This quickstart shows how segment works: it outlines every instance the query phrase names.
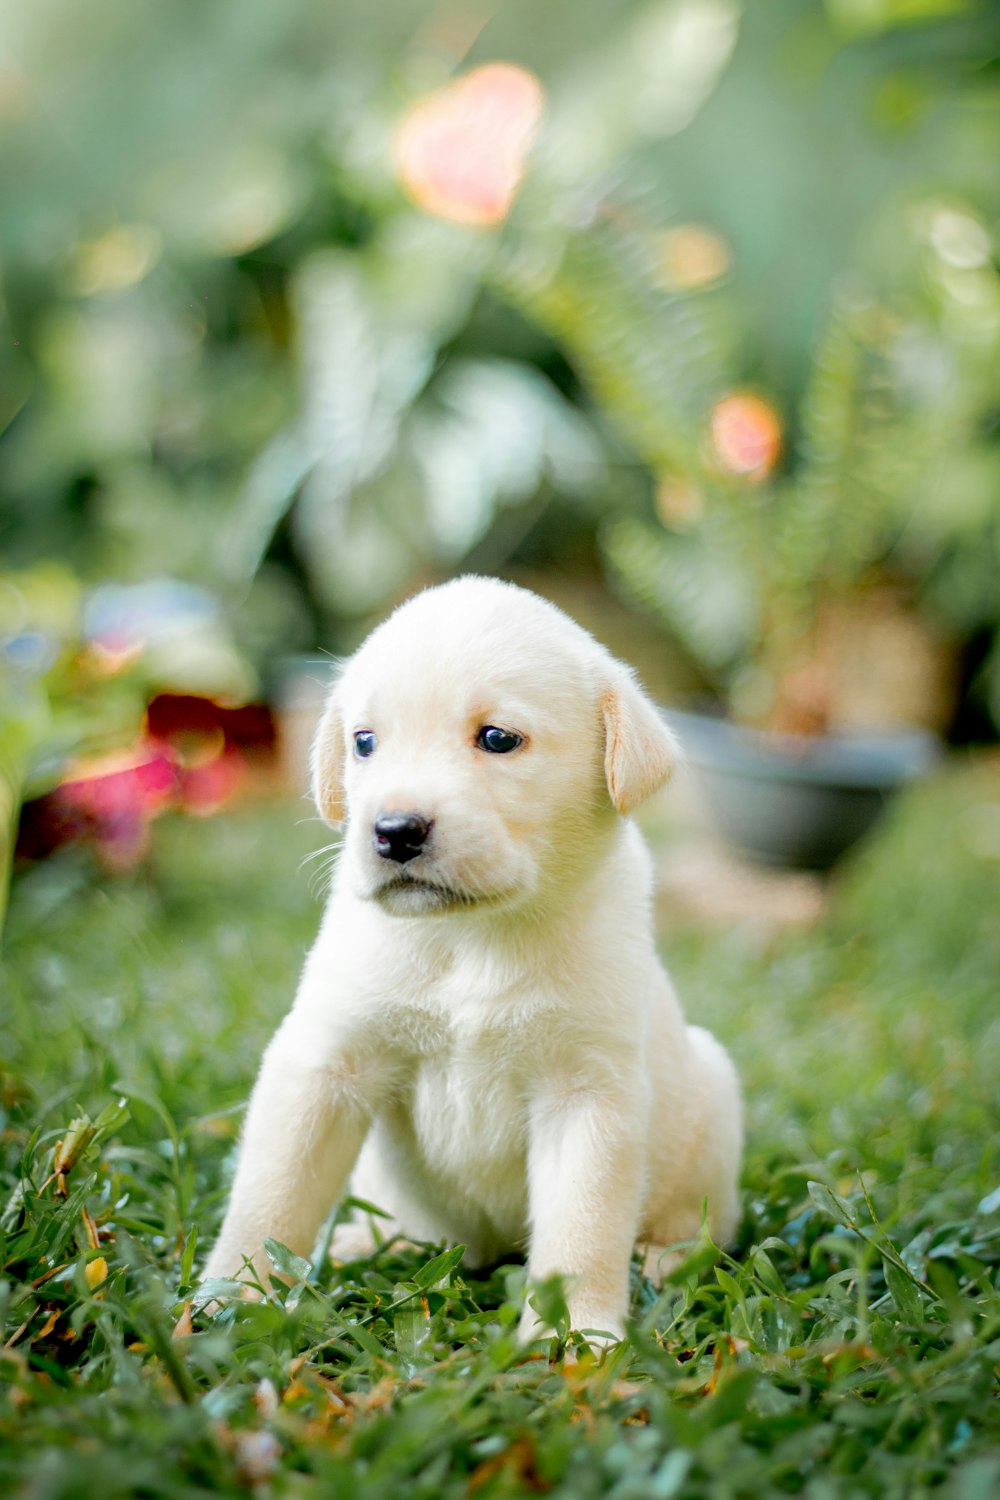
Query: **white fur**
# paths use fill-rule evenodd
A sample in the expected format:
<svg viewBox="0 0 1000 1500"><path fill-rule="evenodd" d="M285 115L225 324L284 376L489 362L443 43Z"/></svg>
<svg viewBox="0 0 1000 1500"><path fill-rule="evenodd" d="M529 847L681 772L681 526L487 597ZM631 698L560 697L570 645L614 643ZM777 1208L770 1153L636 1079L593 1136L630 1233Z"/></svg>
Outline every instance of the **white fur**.
<svg viewBox="0 0 1000 1500"><path fill-rule="evenodd" d="M269 1235L308 1255L321 1221L346 1187L392 1213L385 1232L467 1244L475 1262L525 1248L530 1282L563 1273L573 1326L621 1336L627 1307L629 1260L637 1240L659 1249L697 1234L706 1198L711 1231L724 1242L735 1230L742 1135L740 1089L730 1058L709 1033L687 1025L655 950L650 908L651 860L637 829L622 815L666 781L675 756L670 735L625 668L555 607L525 591L489 579L463 578L410 599L369 637L336 682L314 748L314 789L323 816L348 822L328 907L291 1010L267 1050L250 1105L229 1209L205 1276L234 1274L247 1254L262 1277L270 1270L261 1242ZM433 821L428 846L403 868L377 855L371 829L379 814L406 811ZM339 1227L333 1252L348 1257L373 1248L371 1229L360 1221ZM484 724L519 732L525 744L508 754L491 754L475 744ZM373 730L378 748L364 760L354 756L353 735ZM540 1331L526 1309L524 1337Z"/></svg>

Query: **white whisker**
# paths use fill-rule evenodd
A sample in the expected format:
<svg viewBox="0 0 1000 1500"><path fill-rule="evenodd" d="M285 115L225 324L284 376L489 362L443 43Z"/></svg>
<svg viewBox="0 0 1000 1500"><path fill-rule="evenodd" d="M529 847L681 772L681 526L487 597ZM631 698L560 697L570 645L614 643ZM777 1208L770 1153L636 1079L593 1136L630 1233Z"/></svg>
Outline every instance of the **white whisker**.
<svg viewBox="0 0 1000 1500"><path fill-rule="evenodd" d="M324 855L338 852L342 846L342 840L338 840L329 844L320 847L308 854L304 856L300 862L300 870L308 864Z"/></svg>

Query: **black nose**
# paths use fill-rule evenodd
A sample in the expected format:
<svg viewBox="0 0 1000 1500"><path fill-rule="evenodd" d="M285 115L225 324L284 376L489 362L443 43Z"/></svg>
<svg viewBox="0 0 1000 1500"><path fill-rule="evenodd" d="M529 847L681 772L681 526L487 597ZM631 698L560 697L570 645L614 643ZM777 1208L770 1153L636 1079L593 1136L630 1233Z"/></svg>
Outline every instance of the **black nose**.
<svg viewBox="0 0 1000 1500"><path fill-rule="evenodd" d="M416 812L387 813L376 819L373 826L375 849L382 858L404 864L419 855L430 833L430 823Z"/></svg>

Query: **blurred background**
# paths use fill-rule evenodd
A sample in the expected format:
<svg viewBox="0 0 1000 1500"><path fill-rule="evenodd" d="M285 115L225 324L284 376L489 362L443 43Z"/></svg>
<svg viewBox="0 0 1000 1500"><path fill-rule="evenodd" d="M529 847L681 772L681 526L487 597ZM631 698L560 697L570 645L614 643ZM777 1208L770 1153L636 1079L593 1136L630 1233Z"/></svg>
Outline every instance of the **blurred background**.
<svg viewBox="0 0 1000 1500"><path fill-rule="evenodd" d="M152 819L167 808L206 815L247 790L292 784L329 655L349 652L384 611L417 587L469 570L508 576L554 598L634 665L662 701L717 704L736 721L786 735L929 729L954 745L992 744L1000 724L999 16L991 0L577 0L355 4L6 0L0 26L0 786L4 885L14 857L36 862L67 839L90 838L109 870L142 861Z"/></svg>

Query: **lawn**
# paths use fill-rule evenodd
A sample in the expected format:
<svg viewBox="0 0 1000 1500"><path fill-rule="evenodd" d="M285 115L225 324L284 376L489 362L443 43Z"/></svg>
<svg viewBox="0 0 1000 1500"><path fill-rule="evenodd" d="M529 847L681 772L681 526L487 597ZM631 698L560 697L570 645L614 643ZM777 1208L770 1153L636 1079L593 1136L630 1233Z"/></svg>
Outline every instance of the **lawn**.
<svg viewBox="0 0 1000 1500"><path fill-rule="evenodd" d="M662 1500L671 1496L944 1496L981 1500L1000 1492L1000 1156L998 1108L1000 1069L1000 776L996 763L957 767L903 798L869 847L841 871L821 925L792 935L671 924L667 955L691 1016L715 1028L735 1053L746 1085L749 1121L744 1225L734 1254L701 1240L659 1294L637 1275L629 1342L600 1358L524 1357L513 1336L523 1269L511 1264L474 1277L442 1246L378 1256L346 1269L289 1261L294 1287L256 1305L229 1298L212 1318L190 1305L199 1263L218 1226L243 1103L265 1039L287 1004L319 911L305 856L323 837L297 804L260 805L209 821L162 820L149 866L133 877L102 878L82 854L61 856L20 876L12 902L2 983L4 1339L0 1369L0 1489L34 1500L209 1495L404 1497L540 1495Z"/></svg>

